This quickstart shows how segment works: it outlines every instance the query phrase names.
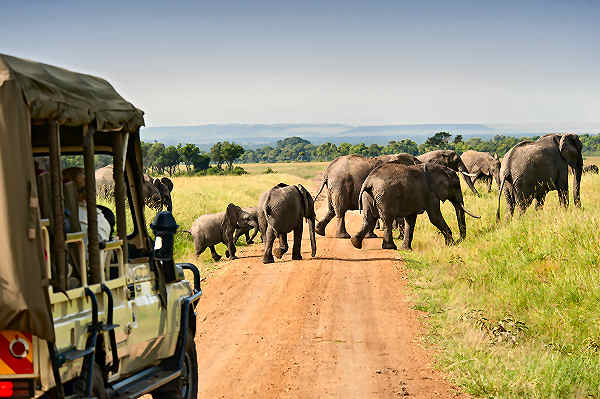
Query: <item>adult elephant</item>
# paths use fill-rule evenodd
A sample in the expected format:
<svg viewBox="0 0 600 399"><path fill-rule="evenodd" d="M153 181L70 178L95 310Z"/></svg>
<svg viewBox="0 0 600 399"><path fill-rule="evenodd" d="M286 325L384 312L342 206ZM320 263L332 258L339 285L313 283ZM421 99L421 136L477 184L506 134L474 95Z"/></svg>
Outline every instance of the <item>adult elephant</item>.
<svg viewBox="0 0 600 399"><path fill-rule="evenodd" d="M286 246L273 251L273 245L276 237L281 238L290 232L294 231L294 241L292 249L292 260L301 260L301 243L303 231L303 219L307 220L309 227L309 234L311 245L311 254L314 258L316 254L315 219L314 202L310 193L301 185L289 186L281 183L268 191L261 206L258 211L262 214L266 223L266 236L264 242L265 247L263 259L264 264L274 263L273 252L279 259L287 249L287 240L285 240Z"/></svg>
<svg viewBox="0 0 600 399"><path fill-rule="evenodd" d="M500 162L497 154L496 153L492 156L490 153L471 150L467 150L461 155L461 159L467 170L472 175L474 175L473 181L475 182L479 179L485 179L487 183L487 187L488 193L491 192L492 179L496 181L499 189L500 185Z"/></svg>
<svg viewBox="0 0 600 399"><path fill-rule="evenodd" d="M446 245L453 245L452 231L443 218L440 208L440 202L449 200L455 208L461 240L466 237L466 229L465 212L473 217L479 218L465 210L459 178L455 171L440 164L425 163L420 165L407 166L395 163L386 163L373 170L363 183L359 196L360 206L364 207L362 227L357 234L352 237L351 241L354 247L361 248L363 239L380 217L384 223L384 236L382 244L382 249L396 249L392 236L392 222L398 218L405 218L406 222L403 244L403 248L410 251L417 215L427 211L430 222L440 230L444 236Z"/></svg>
<svg viewBox="0 0 600 399"><path fill-rule="evenodd" d="M497 219L500 220L500 203L502 192L504 192L508 207L507 219L513 216L515 205L519 205L521 215L529 207L534 199L536 200L536 209L542 209L546 194L550 191L557 190L560 204L565 207L569 205L568 192L568 181L569 167L573 168L574 172L573 185L573 197L576 207L581 207L580 194L580 185L583 165L582 150L582 144L577 134L548 134L535 141L523 141L514 146L504 157L501 165L500 174L501 183L498 198Z"/></svg>
<svg viewBox="0 0 600 399"><path fill-rule="evenodd" d="M114 189L113 165L111 164L104 167L100 168L95 171L96 191L97 195L106 200L111 199L113 195Z"/></svg>
<svg viewBox="0 0 600 399"><path fill-rule="evenodd" d="M160 211L165 207L168 211L172 212L172 200L171 193L174 186L172 180L166 177L154 179L144 173L142 188L143 189L144 201L149 208ZM97 194L103 198L108 200L113 198L114 192L113 165L111 164L95 171L96 186Z"/></svg>
<svg viewBox="0 0 600 399"><path fill-rule="evenodd" d="M386 162L394 162L407 165L421 164L421 161L411 154L401 153L402 154L384 155L379 157L369 158L358 155L350 155L338 157L329 164L324 174L322 184L319 191L315 197L315 201L325 186L327 187L328 197L328 211L322 220L318 221L315 232L320 235L325 235L325 228L335 215L338 219L338 223L335 238L350 238L345 226L345 211L358 209L358 199L361 187L365 179L374 168Z"/></svg>
<svg viewBox="0 0 600 399"><path fill-rule="evenodd" d="M436 150L421 155L417 157L420 161L424 163L428 162L433 163L437 163L447 167L462 175L467 185L475 195L480 196L477 191L471 178L472 176L463 162L460 156L454 150Z"/></svg>

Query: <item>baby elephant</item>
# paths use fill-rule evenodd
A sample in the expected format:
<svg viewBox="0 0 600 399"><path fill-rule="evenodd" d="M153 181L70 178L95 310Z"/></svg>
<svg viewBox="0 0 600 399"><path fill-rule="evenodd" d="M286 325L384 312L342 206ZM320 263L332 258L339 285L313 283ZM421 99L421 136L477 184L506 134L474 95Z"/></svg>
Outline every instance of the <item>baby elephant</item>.
<svg viewBox="0 0 600 399"><path fill-rule="evenodd" d="M236 230L234 239L237 244L238 238L245 234L246 244L253 244L256 236L259 230L258 225L258 213L256 207L250 207L248 208L243 208L242 210L248 213L252 218L255 221L256 225L249 225L242 227L237 228ZM252 233L252 237L250 237L250 232L254 227L254 232Z"/></svg>
<svg viewBox="0 0 600 399"><path fill-rule="evenodd" d="M440 201L449 200L455 208L461 239L466 236L465 213L478 218L465 210L459 178L456 172L442 165L430 163L411 166L389 163L374 169L365 180L362 186L359 197L359 206L365 209L363 213L363 224L360 231L350 239L355 248L361 248L363 238L373 228L379 216L384 222L384 237L382 245L382 249L396 249L392 236L392 222L399 217L404 217L406 221L403 245L403 249L410 249L417 215L426 212L431 223L437 227L443 234L447 245L453 244L452 231L443 218L440 208Z"/></svg>
<svg viewBox="0 0 600 399"><path fill-rule="evenodd" d="M262 195L259 207L259 220L263 220L264 226L260 229L267 229L264 242L265 248L263 260L265 264L274 262L273 252L279 259L287 249L287 243L286 234L292 231L294 232L294 241L292 251L292 259L297 260L302 259L301 252L301 242L303 230L303 219L306 219L309 225L309 232L311 244L311 253L314 258L316 254L315 219L314 201L310 193L301 185L290 186L281 183ZM276 237L279 237L280 244L284 247L273 250L273 244Z"/></svg>
<svg viewBox="0 0 600 399"><path fill-rule="evenodd" d="M234 235L235 229L258 227L256 220L252 215L245 211L240 207L230 203L225 212L203 215L196 219L192 225L191 232L194 242L196 256L199 256L208 247L210 248L212 257L217 262L221 257L215 250L215 245L222 242L227 245L226 256L232 259L238 259L235 255L236 250L235 246Z"/></svg>

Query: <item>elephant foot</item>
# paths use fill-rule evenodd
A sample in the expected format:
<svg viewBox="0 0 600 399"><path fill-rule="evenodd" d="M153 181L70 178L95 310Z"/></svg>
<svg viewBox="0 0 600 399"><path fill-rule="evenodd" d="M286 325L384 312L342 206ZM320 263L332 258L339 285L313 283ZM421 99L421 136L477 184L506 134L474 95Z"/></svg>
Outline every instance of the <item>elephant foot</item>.
<svg viewBox="0 0 600 399"><path fill-rule="evenodd" d="M249 240L246 242L249 246L250 245L254 244L254 241L253 240Z"/></svg>
<svg viewBox="0 0 600 399"><path fill-rule="evenodd" d="M339 232L335 234L335 238L348 239L352 237L346 232Z"/></svg>
<svg viewBox="0 0 600 399"><path fill-rule="evenodd" d="M322 236L325 236L325 226L322 225L318 223L315 229L315 233Z"/></svg>
<svg viewBox="0 0 600 399"><path fill-rule="evenodd" d="M212 257L215 262L218 262L222 257L219 255L215 255L213 256Z"/></svg>
<svg viewBox="0 0 600 399"><path fill-rule="evenodd" d="M402 245L401 248L401 250L410 251L412 251L412 249L410 245Z"/></svg>
<svg viewBox="0 0 600 399"><path fill-rule="evenodd" d="M370 232L367 236L367 238L378 238L378 237L374 232Z"/></svg>
<svg viewBox="0 0 600 399"><path fill-rule="evenodd" d="M361 249L362 247L362 239L356 236L352 236L354 237L351 237L351 242L354 247L358 249Z"/></svg>
<svg viewBox="0 0 600 399"><path fill-rule="evenodd" d="M230 256L229 250L227 250L225 251L225 255L228 259Z"/></svg>
<svg viewBox="0 0 600 399"><path fill-rule="evenodd" d="M391 249L396 250L397 248L397 247L393 241L391 242L384 242L386 241L382 242L382 249Z"/></svg>
<svg viewBox="0 0 600 399"><path fill-rule="evenodd" d="M274 263L274 259L272 255L268 256L264 256L262 262L264 263L262 264L267 264Z"/></svg>
<svg viewBox="0 0 600 399"><path fill-rule="evenodd" d="M299 254L295 255L292 255L292 260L301 260L303 259L301 255Z"/></svg>
<svg viewBox="0 0 600 399"><path fill-rule="evenodd" d="M281 259L283 255L286 252L279 248L274 248L273 251L274 256L278 258L279 259Z"/></svg>

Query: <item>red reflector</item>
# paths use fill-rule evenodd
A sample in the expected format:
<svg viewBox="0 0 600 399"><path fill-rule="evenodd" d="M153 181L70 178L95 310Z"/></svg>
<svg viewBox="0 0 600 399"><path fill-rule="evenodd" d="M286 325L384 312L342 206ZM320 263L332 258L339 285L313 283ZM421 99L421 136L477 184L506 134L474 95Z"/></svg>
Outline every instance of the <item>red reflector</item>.
<svg viewBox="0 0 600 399"><path fill-rule="evenodd" d="M0 398L12 397L14 393L13 386L13 382L9 381L0 381Z"/></svg>

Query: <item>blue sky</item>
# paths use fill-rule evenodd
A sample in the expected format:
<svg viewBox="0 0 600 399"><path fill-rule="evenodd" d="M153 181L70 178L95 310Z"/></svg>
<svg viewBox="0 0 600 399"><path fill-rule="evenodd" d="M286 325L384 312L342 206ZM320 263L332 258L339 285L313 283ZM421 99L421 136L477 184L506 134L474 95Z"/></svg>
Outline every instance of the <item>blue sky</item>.
<svg viewBox="0 0 600 399"><path fill-rule="evenodd" d="M147 124L154 126L217 123L283 123L287 122L373 124L400 123L529 123L534 122L594 124L600 121L600 1L579 1L413 1L326 1L178 2L132 1L76 2L55 0L3 3L0 52L49 63L108 78L124 97L146 111Z"/></svg>

